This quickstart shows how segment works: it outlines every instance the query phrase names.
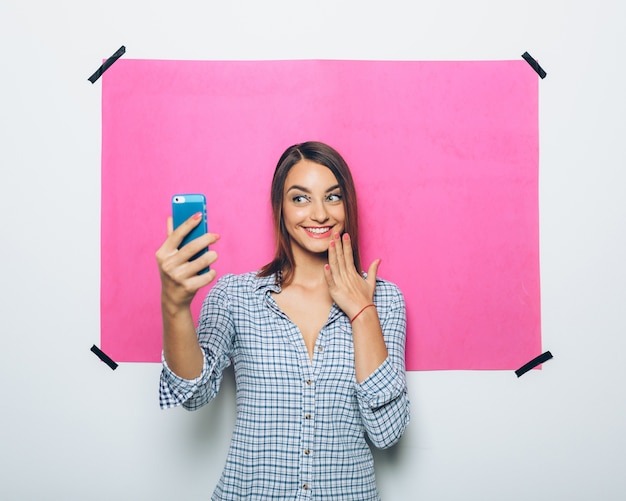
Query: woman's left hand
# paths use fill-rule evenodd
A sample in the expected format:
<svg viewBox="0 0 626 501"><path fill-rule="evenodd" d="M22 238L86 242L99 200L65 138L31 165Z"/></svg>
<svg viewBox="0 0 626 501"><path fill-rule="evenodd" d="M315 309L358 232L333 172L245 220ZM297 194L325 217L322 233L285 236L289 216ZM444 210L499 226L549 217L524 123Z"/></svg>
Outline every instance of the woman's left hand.
<svg viewBox="0 0 626 501"><path fill-rule="evenodd" d="M372 303L376 284L376 276L381 259L376 259L369 267L366 280L355 268L350 236L346 233L341 237L338 233L333 236L329 245L328 255L329 263L325 267L325 276L332 299L350 319L367 305Z"/></svg>

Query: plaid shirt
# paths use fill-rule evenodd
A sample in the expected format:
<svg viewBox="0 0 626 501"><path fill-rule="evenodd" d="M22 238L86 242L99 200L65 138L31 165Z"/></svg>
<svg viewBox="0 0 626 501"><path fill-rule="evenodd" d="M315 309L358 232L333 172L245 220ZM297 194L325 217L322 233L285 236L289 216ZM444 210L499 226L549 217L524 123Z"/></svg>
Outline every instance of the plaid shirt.
<svg viewBox="0 0 626 501"><path fill-rule="evenodd" d="M326 323L317 336L312 361L309 357L301 332L278 307L270 292L281 292L273 277L258 278L255 273L223 276L209 292L203 304L198 326L198 337L205 356L202 374L194 380L183 380L170 371L164 359L160 383L160 406L164 408L181 405L192 411L213 400L219 390L223 370L233 362L236 381L237 419L226 464L220 481L213 495L213 500L343 500L366 501L380 499L376 486L372 456L364 434L376 447L387 448L398 441L409 422L409 404L406 384L404 359L406 316L404 299L398 288L390 282L378 279L374 298L389 354L388 358L362 383L356 383L351 325L348 317L334 304Z"/></svg>

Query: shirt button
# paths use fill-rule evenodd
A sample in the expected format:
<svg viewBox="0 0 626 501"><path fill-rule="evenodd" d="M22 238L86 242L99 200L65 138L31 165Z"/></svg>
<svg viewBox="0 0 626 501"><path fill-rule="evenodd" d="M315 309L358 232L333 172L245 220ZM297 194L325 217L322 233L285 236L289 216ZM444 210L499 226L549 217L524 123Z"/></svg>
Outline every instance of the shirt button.
<svg viewBox="0 0 626 501"><path fill-rule="evenodd" d="M311 417L310 413L306 413L308 414L305 414L305 419L309 420Z"/></svg>
<svg viewBox="0 0 626 501"><path fill-rule="evenodd" d="M322 352L323 350L323 346L319 345L321 346L318 346L318 352Z"/></svg>
<svg viewBox="0 0 626 501"><path fill-rule="evenodd" d="M308 484L304 484L303 487L304 490L308 490L309 487Z"/></svg>
<svg viewBox="0 0 626 501"><path fill-rule="evenodd" d="M306 384L310 386L312 383L312 382L309 378L307 381L306 379Z"/></svg>
<svg viewBox="0 0 626 501"><path fill-rule="evenodd" d="M310 454L310 450L309 449L305 449L304 452L305 455L309 455Z"/></svg>

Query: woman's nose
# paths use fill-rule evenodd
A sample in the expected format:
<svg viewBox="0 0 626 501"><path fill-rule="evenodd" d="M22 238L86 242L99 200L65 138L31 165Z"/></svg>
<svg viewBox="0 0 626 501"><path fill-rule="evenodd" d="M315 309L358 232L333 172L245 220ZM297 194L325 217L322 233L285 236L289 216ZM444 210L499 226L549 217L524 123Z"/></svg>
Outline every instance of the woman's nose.
<svg viewBox="0 0 626 501"><path fill-rule="evenodd" d="M328 218L328 214L325 206L323 202L319 202L312 205L312 219L318 222L325 222Z"/></svg>

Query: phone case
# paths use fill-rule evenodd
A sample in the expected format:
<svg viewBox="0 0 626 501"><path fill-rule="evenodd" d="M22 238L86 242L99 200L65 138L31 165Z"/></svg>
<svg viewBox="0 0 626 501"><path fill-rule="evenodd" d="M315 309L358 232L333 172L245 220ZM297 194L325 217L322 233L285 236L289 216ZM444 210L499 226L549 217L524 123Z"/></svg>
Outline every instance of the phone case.
<svg viewBox="0 0 626 501"><path fill-rule="evenodd" d="M175 229L192 216L199 212L202 214L202 219L199 225L192 229L192 231L184 237L179 247L180 248L196 238L208 232L206 208L206 197L201 194L177 194L172 197L172 207L173 225ZM204 249L193 256L190 260L196 259L201 255L207 252L209 249ZM208 268L202 271L203 272L208 271Z"/></svg>

